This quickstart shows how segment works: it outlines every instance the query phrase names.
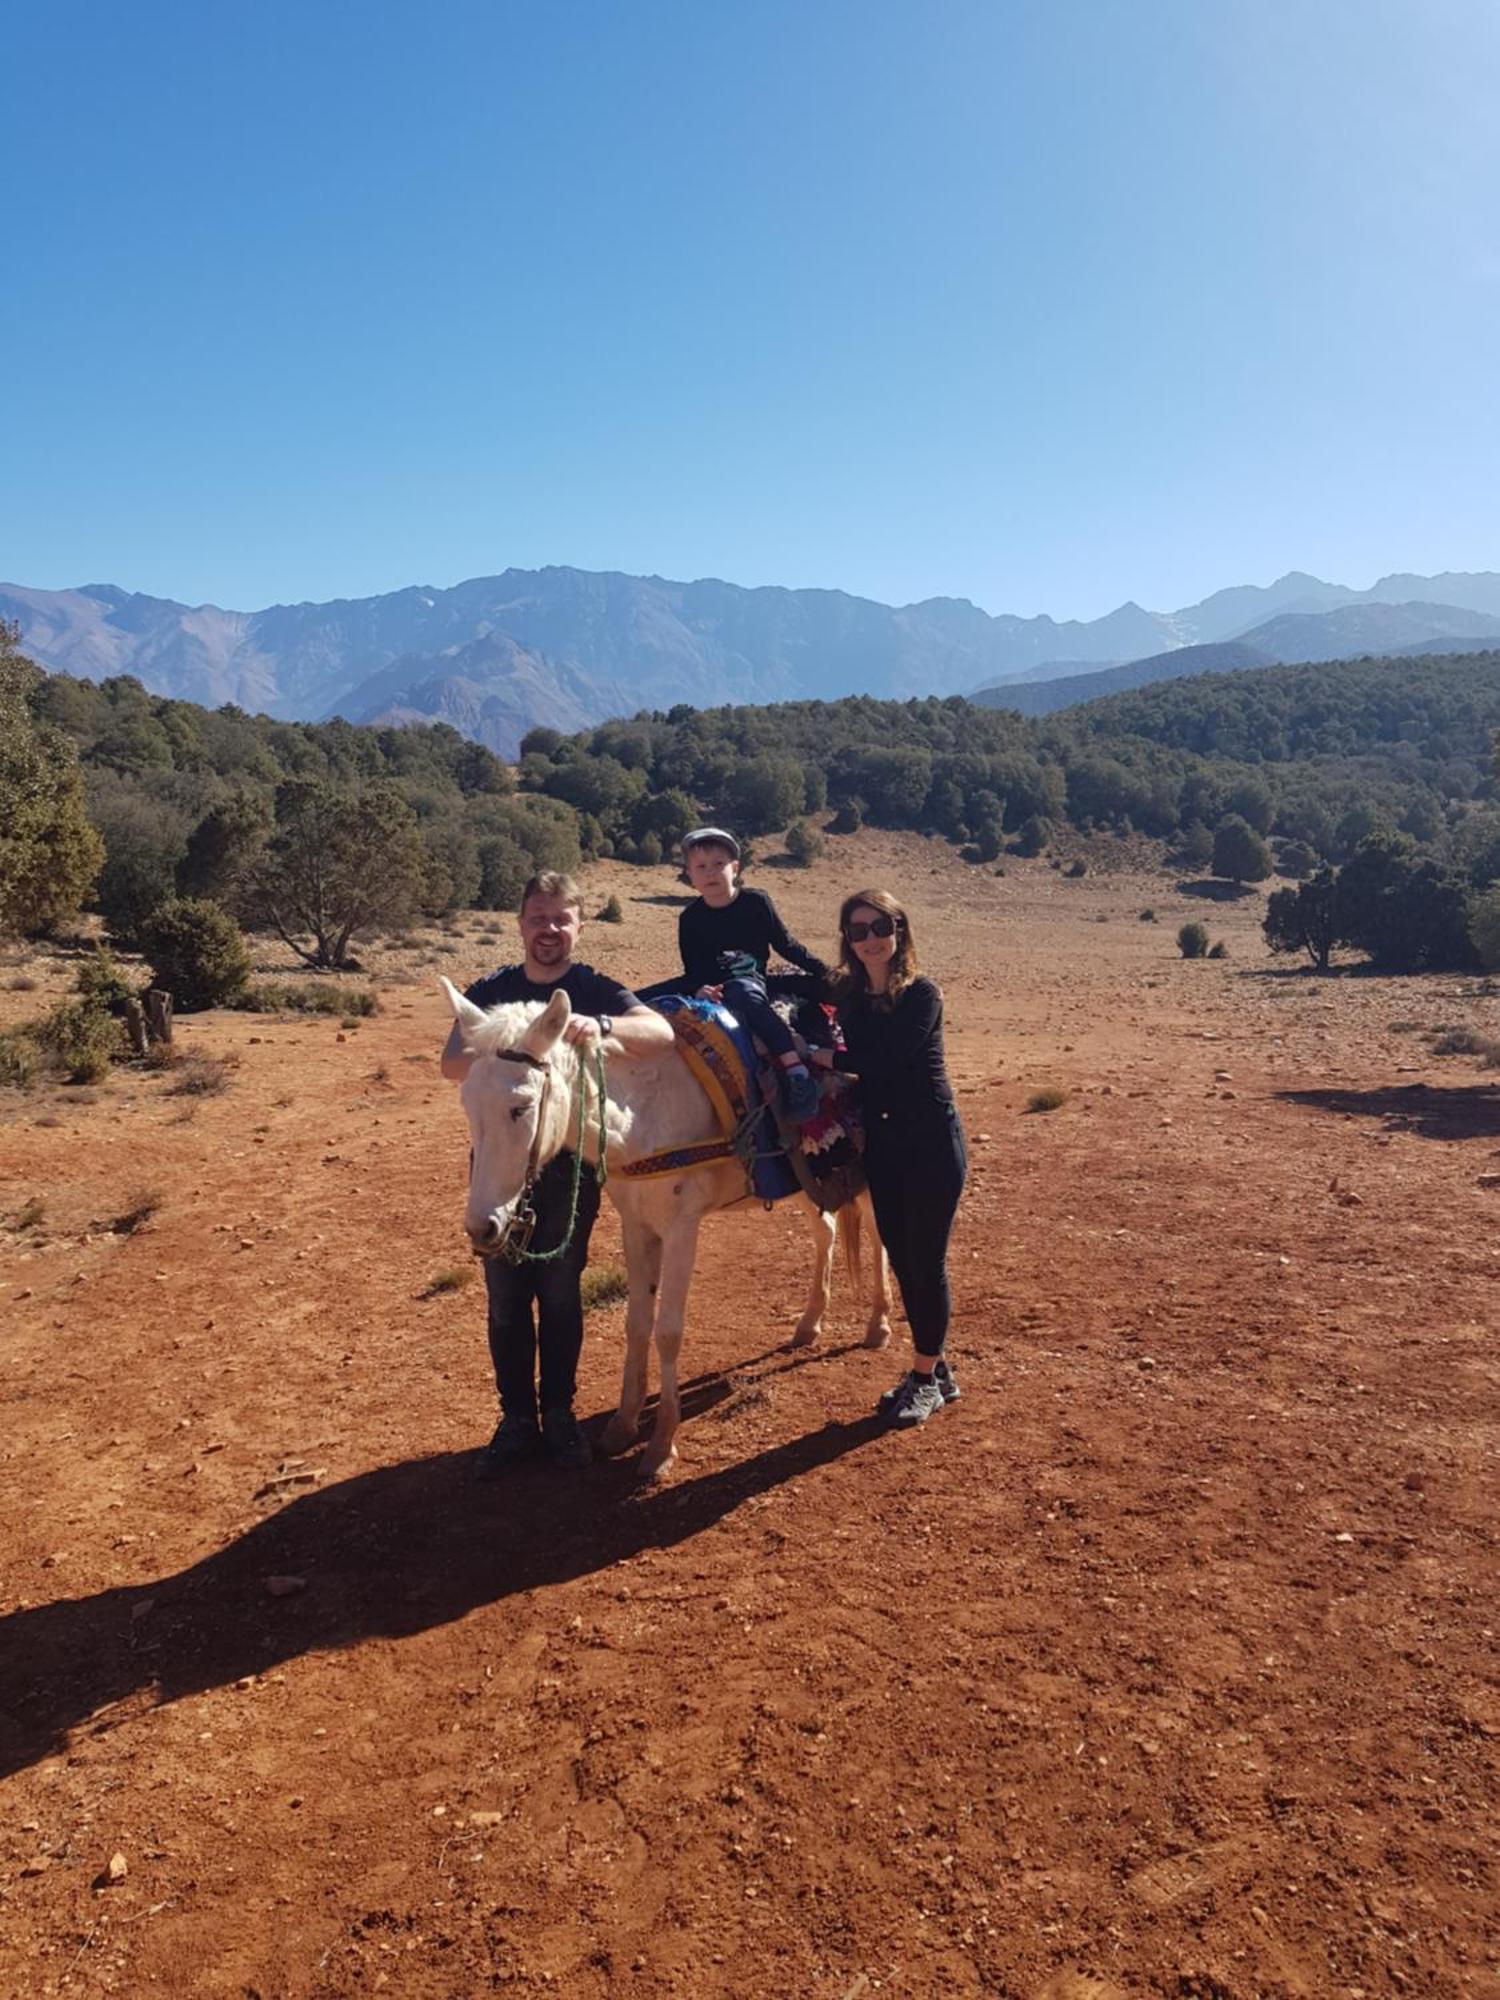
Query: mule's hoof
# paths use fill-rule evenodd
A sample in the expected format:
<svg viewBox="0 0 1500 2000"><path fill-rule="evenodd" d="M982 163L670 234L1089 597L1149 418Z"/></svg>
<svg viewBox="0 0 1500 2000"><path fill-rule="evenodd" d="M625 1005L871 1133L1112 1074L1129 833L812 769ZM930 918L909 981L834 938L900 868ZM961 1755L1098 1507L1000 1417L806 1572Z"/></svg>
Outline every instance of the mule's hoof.
<svg viewBox="0 0 1500 2000"><path fill-rule="evenodd" d="M881 1322L868 1328L863 1341L864 1348L871 1350L882 1350L889 1344L892 1330L888 1322Z"/></svg>
<svg viewBox="0 0 1500 2000"><path fill-rule="evenodd" d="M616 1416L607 1425L598 1443L598 1452L607 1457L616 1457L630 1450L638 1440L638 1427L623 1422Z"/></svg>
<svg viewBox="0 0 1500 2000"><path fill-rule="evenodd" d="M642 1485L659 1485L667 1480L677 1459L676 1447L668 1447L664 1453L659 1453L653 1445L644 1455L641 1464L640 1477Z"/></svg>
<svg viewBox="0 0 1500 2000"><path fill-rule="evenodd" d="M789 1345L795 1350L815 1345L820 1336L821 1328L818 1324L803 1323L798 1325Z"/></svg>

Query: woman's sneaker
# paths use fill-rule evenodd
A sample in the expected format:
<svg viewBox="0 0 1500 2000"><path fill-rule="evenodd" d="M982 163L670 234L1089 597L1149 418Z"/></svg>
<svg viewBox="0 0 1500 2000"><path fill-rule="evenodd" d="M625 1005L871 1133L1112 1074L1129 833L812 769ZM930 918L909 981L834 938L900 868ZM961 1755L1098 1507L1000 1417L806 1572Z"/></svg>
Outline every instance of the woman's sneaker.
<svg viewBox="0 0 1500 2000"><path fill-rule="evenodd" d="M944 1408L947 1399L935 1375L925 1377L913 1371L900 1383L887 1403L883 1397L881 1412L886 1422L895 1427L910 1427L920 1424Z"/></svg>
<svg viewBox="0 0 1500 2000"><path fill-rule="evenodd" d="M941 1356L936 1363L932 1378L940 1390L944 1404L952 1403L961 1397L961 1389L946 1358ZM878 1403L878 1414L888 1415L892 1406L905 1389L909 1377L903 1377L902 1381L882 1394Z"/></svg>

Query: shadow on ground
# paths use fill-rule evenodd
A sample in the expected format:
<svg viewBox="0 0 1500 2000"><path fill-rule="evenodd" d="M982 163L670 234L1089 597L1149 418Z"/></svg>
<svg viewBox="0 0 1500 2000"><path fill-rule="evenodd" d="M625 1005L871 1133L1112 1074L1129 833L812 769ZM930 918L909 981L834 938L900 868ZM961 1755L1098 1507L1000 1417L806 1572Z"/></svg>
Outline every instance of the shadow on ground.
<svg viewBox="0 0 1500 2000"><path fill-rule="evenodd" d="M1500 1085L1486 1084L1446 1087L1418 1083L1407 1086L1386 1086L1369 1089L1307 1089L1276 1093L1282 1101L1335 1114L1379 1119L1391 1129L1434 1140L1451 1141L1500 1138Z"/></svg>
<svg viewBox="0 0 1500 2000"><path fill-rule="evenodd" d="M474 1484L471 1452L438 1454L380 1467L299 1498L187 1569L142 1583L24 1608L0 1619L0 1776L9 1775L58 1750L80 1726L98 1735L149 1709L274 1668L305 1653L349 1647L371 1638L404 1638L459 1619L477 1607L605 1570L648 1549L672 1547L710 1528L749 1499L830 1463L884 1433L874 1417L821 1429L711 1473L642 1489L633 1456L567 1477L544 1464L520 1467L496 1486ZM684 1385L684 1415L733 1411L748 1384L849 1351L829 1348L792 1356L778 1349L774 1366L752 1374L771 1354ZM267 1594L268 1577L303 1577L306 1587L282 1598Z"/></svg>

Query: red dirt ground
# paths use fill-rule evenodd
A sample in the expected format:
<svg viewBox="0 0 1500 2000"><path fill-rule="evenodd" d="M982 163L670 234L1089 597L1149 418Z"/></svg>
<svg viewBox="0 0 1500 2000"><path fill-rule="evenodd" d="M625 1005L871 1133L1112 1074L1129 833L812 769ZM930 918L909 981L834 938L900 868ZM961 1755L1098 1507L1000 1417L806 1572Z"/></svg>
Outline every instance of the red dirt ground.
<svg viewBox="0 0 1500 2000"><path fill-rule="evenodd" d="M119 1072L92 1093L55 1088L0 1100L4 1523L0 1530L0 1988L9 1993L331 1996L997 1995L1036 2000L1500 1997L1496 1470L1500 1087L1468 1060L1435 1061L1415 1027L1483 1021L1494 1007L1459 980L1316 980L1265 958L1256 902L1205 910L1158 876L976 871L919 841L865 834L805 873L764 876L802 935L825 938L839 891L868 876L908 896L949 1004L950 1054L975 1165L954 1252L959 1403L912 1436L882 1435L868 1415L901 1358L863 1352L847 1283L821 1350L787 1351L806 1276L805 1227L791 1210L740 1210L709 1225L685 1356L692 1385L674 1482L641 1495L629 1463L476 1489L465 1464L493 1421L477 1287L422 1296L462 1256L462 1112L434 1066L446 1025L434 971L469 977L514 951L470 924L419 953L376 955L384 1012L362 1026L220 1013L181 1022L181 1046L235 1058L222 1095L172 1095L173 1076ZM584 957L641 978L672 963L668 879L600 868L589 895L621 894L628 921L586 931ZM601 1422L618 1386L621 1308L591 1317L579 1409ZM1227 963L1182 963L1173 934L1194 913L1231 944ZM2 995L7 1020L37 1009L70 968L37 961L43 991ZM109 1228L146 1191L160 1204L134 1235ZM1051 1115L1024 1110L1044 1082L1070 1092ZM595 1261L619 1255L607 1204Z"/></svg>

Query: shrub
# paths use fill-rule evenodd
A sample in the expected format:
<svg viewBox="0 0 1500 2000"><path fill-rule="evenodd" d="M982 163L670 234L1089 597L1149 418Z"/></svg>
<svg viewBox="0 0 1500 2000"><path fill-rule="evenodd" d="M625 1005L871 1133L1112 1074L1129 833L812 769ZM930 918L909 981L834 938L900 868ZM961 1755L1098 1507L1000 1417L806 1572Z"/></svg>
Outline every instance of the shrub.
<svg viewBox="0 0 1500 2000"><path fill-rule="evenodd" d="M640 865L647 866L659 865L663 857L663 846L659 835L653 831L648 831L636 845L635 858Z"/></svg>
<svg viewBox="0 0 1500 2000"><path fill-rule="evenodd" d="M251 965L239 927L223 909L208 900L173 899L154 912L142 927L142 940L152 971L153 984L171 993L178 1011L189 1012L231 1003L246 989Z"/></svg>
<svg viewBox="0 0 1500 2000"><path fill-rule="evenodd" d="M1015 840L1015 850L1021 857L1034 858L1042 853L1053 837L1053 828L1050 820L1038 814L1032 814L1022 824Z"/></svg>
<svg viewBox="0 0 1500 2000"><path fill-rule="evenodd" d="M79 964L74 988L84 1002L107 1012L118 1012L132 995L132 989L111 955L101 947L97 948Z"/></svg>
<svg viewBox="0 0 1500 2000"><path fill-rule="evenodd" d="M586 1269L581 1280L581 1293L584 1310L588 1312L624 1299L628 1296L628 1276L619 1264L609 1263Z"/></svg>
<svg viewBox="0 0 1500 2000"><path fill-rule="evenodd" d="M1215 832L1212 851L1212 871L1215 876L1241 883L1264 881L1272 872L1271 854L1265 840L1244 818L1233 814L1222 820Z"/></svg>
<svg viewBox="0 0 1500 2000"><path fill-rule="evenodd" d="M23 1089L29 1086L35 1079L39 1064L39 1052L35 1038L24 1030L14 1030L0 1035L0 1086Z"/></svg>
<svg viewBox="0 0 1500 2000"><path fill-rule="evenodd" d="M257 982L246 987L233 1004L240 1010L255 1013L307 1013L344 1016L371 1016L379 1011L379 1002L373 990L332 983L324 984L310 982Z"/></svg>
<svg viewBox="0 0 1500 2000"><path fill-rule="evenodd" d="M1229 950L1226 942L1222 940L1215 942L1210 948L1205 956L1212 960L1223 960L1229 958Z"/></svg>
<svg viewBox="0 0 1500 2000"><path fill-rule="evenodd" d="M1181 926L1177 934L1177 944L1184 959L1194 959L1206 957L1210 940L1206 929L1200 922L1192 921Z"/></svg>
<svg viewBox="0 0 1500 2000"><path fill-rule="evenodd" d="M598 914L598 921L614 924L623 923L623 910L617 895L612 892ZM498 932L483 933L488 936L499 936Z"/></svg>
<svg viewBox="0 0 1500 2000"><path fill-rule="evenodd" d="M1146 907L1139 912L1139 921L1147 923L1153 923L1157 921L1157 916L1154 908Z"/></svg>
<svg viewBox="0 0 1500 2000"><path fill-rule="evenodd" d="M107 1074L112 1062L125 1052L119 1025L106 1011L82 1002L65 1002L44 1018L35 1031L39 1045L71 1082L83 1083L97 1082Z"/></svg>
<svg viewBox="0 0 1500 2000"><path fill-rule="evenodd" d="M1041 1114L1050 1112L1062 1107L1066 1102L1068 1092L1059 1086L1047 1086L1033 1092L1027 1100L1026 1111L1032 1114Z"/></svg>
<svg viewBox="0 0 1500 2000"><path fill-rule="evenodd" d="M25 974L19 974L6 981L7 991L24 993L38 990L40 982L33 976Z"/></svg>
<svg viewBox="0 0 1500 2000"><path fill-rule="evenodd" d="M228 1085L233 1065L227 1059L198 1052L186 1058L175 1067L174 1079L168 1088L168 1094L175 1096L203 1096L220 1094Z"/></svg>
<svg viewBox="0 0 1500 2000"><path fill-rule="evenodd" d="M794 864L800 867L807 866L824 852L824 841L805 821L800 819L793 822L786 830L785 839L786 852Z"/></svg>
<svg viewBox="0 0 1500 2000"><path fill-rule="evenodd" d="M164 1199L162 1191L156 1188L141 1188L131 1197L125 1210L113 1219L109 1226L112 1232L121 1235L134 1235L159 1209Z"/></svg>
<svg viewBox="0 0 1500 2000"><path fill-rule="evenodd" d="M38 935L77 913L92 888L103 859L103 844L88 819L76 745L59 730L36 720L31 704L42 676L18 651L19 628L0 620L0 934Z"/></svg>
<svg viewBox="0 0 1500 2000"><path fill-rule="evenodd" d="M1064 868L1063 873L1067 879L1078 879L1084 877L1087 873L1087 863L1081 859L1075 859Z"/></svg>
<svg viewBox="0 0 1500 2000"><path fill-rule="evenodd" d="M864 813L863 802L856 797L842 804L826 830L831 834L844 835L857 833L862 827Z"/></svg>
<svg viewBox="0 0 1500 2000"><path fill-rule="evenodd" d="M448 1268L435 1273L422 1292L418 1294L419 1299L424 1300L461 1290L473 1280L474 1272L472 1265Z"/></svg>

